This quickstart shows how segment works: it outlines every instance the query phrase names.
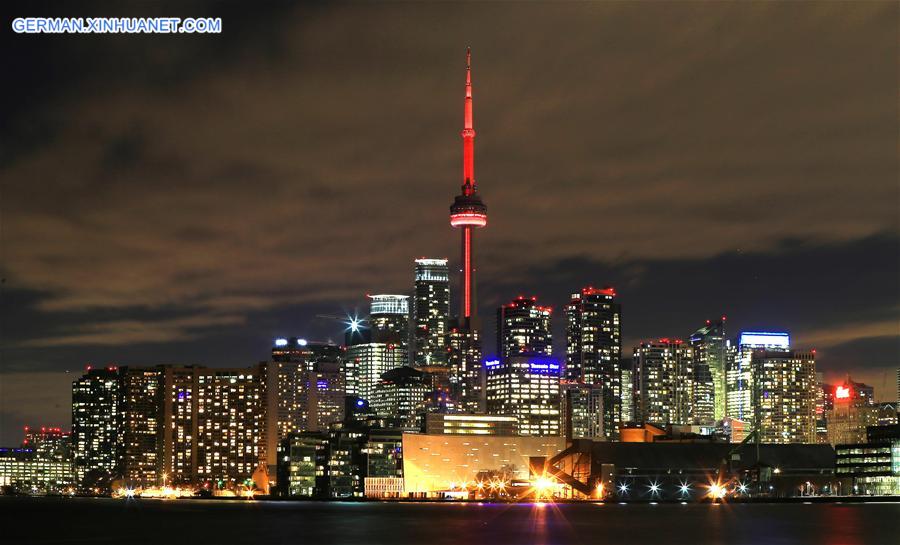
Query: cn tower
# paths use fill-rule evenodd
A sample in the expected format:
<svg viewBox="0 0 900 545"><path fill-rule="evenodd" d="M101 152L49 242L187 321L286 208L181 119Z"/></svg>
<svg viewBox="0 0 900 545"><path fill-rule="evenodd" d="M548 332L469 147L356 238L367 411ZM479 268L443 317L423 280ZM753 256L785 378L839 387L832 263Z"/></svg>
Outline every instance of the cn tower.
<svg viewBox="0 0 900 545"><path fill-rule="evenodd" d="M477 307L475 274L476 270L474 255L474 229L486 226L487 222L486 207L478 194L474 176L474 149L475 131L473 127L473 106L471 72L471 51L467 47L466 58L466 74L464 116L464 127L461 134L463 139L463 182L460 195L456 196L450 208L450 223L452 227L461 229L460 290L462 294L459 317L461 330L470 330L477 328Z"/></svg>

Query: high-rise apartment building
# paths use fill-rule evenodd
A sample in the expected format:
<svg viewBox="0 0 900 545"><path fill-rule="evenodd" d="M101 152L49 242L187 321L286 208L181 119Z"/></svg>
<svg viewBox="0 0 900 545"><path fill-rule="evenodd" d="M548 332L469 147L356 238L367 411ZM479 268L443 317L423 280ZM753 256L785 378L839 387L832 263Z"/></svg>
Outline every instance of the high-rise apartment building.
<svg viewBox="0 0 900 545"><path fill-rule="evenodd" d="M601 439L605 436L603 426L603 389L593 385L574 382L562 382L561 387L561 392L563 432L567 440L580 439Z"/></svg>
<svg viewBox="0 0 900 545"><path fill-rule="evenodd" d="M265 430L266 412L265 377L260 367L253 368L219 369L206 368L198 370L196 398L197 480L219 488L234 488L251 478L258 467L266 462L266 441Z"/></svg>
<svg viewBox="0 0 900 545"><path fill-rule="evenodd" d="M162 467L162 428L164 424L164 389L163 385L164 373L162 368L125 368L120 371L122 404L121 414L123 423L122 430L123 447L122 474L127 485L132 488L138 488L159 485Z"/></svg>
<svg viewBox="0 0 900 545"><path fill-rule="evenodd" d="M518 431L520 435L538 436L558 436L560 432L560 383L561 367L558 361L553 358L545 356L512 356L501 360L493 360L485 363L486 373L486 392L487 410L490 414L516 416L518 423Z"/></svg>
<svg viewBox="0 0 900 545"><path fill-rule="evenodd" d="M415 363L416 367L446 367L448 363L448 336L450 323L450 296L448 259L439 259L421 258L415 260L415 282L413 307Z"/></svg>
<svg viewBox="0 0 900 545"><path fill-rule="evenodd" d="M757 349L751 354L752 378L755 382L753 399L754 411L751 423L757 426L760 434L760 441L768 443L816 443L815 411L817 386L815 367L815 353L795 350L775 350Z"/></svg>
<svg viewBox="0 0 900 545"><path fill-rule="evenodd" d="M616 294L613 288L599 289L588 287L573 295L566 309L566 352L565 379L601 387L603 394L604 437L611 440L618 438L618 429L621 422L621 306L615 300Z"/></svg>
<svg viewBox="0 0 900 545"><path fill-rule="evenodd" d="M497 356L502 360L511 356L520 355L541 355L552 356L551 307L536 305L536 297L527 297L519 296L510 302L499 307L497 311Z"/></svg>
<svg viewBox="0 0 900 545"><path fill-rule="evenodd" d="M234 488L251 478L275 453L268 450L268 431L267 418L275 413L267 385L267 364L248 368L220 369L197 367L160 366L151 368L121 368L91 369L73 383L73 448L78 483L84 490L105 490L115 480L122 479L124 485L137 488L155 486L202 485L212 488Z"/></svg>
<svg viewBox="0 0 900 545"><path fill-rule="evenodd" d="M623 358L621 365L621 423L634 422L637 418L635 410L634 383L635 376L634 373L633 360L629 358Z"/></svg>
<svg viewBox="0 0 900 545"><path fill-rule="evenodd" d="M646 341L635 347L632 360L634 366L636 411L638 420L658 424L691 424L694 405L693 374L693 351L691 346L678 339L663 338L655 341Z"/></svg>
<svg viewBox="0 0 900 545"><path fill-rule="evenodd" d="M72 393L72 437L73 459L76 481L81 488L87 490L98 490L107 488L114 478L118 477L122 472L123 424L121 416L122 394L119 369L114 366L103 368L93 368L89 365L85 374L73 382Z"/></svg>
<svg viewBox="0 0 900 545"><path fill-rule="evenodd" d="M268 372L274 374L273 382L270 386L274 391L277 419L275 424L278 432L277 442L286 437L288 433L318 429L322 423L341 420L343 412L343 397L346 393L346 378L343 368L341 347L331 343L310 342L299 338L280 338L275 340L272 352L272 362L267 364ZM315 392L310 389L311 383L316 387ZM269 448L274 448L277 443L273 442Z"/></svg>
<svg viewBox="0 0 900 545"><path fill-rule="evenodd" d="M449 357L450 376L449 377L451 396L461 411L472 413L482 413L486 410L485 387L486 375L482 360L481 340L479 330L459 328L451 328L448 338L450 350Z"/></svg>
<svg viewBox="0 0 900 545"><path fill-rule="evenodd" d="M303 423L296 431L326 431L330 424L343 420L345 405L345 378L340 361L318 359L310 369L302 372L299 385L300 389L298 397Z"/></svg>

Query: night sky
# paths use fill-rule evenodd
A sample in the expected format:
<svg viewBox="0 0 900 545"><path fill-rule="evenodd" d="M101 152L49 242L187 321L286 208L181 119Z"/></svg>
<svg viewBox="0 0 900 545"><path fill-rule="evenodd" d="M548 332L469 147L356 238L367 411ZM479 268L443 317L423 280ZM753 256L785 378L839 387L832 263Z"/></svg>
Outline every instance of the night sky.
<svg viewBox="0 0 900 545"><path fill-rule="evenodd" d="M244 366L266 359L274 335L340 340L340 325L315 314L366 313L366 293L410 293L414 257L448 257L457 264L459 235L449 227L448 208L460 185L465 46L472 46L476 141L475 176L489 212L489 226L478 233L480 311L491 347L494 308L518 294L534 295L555 309L557 352L564 348L562 308L571 293L588 284L616 286L623 309L624 354L643 337L685 337L709 318L728 315L729 334L744 329L788 330L796 347L817 349L818 367L832 381L845 375L875 385L877 398L892 401L900 348L900 186L898 182L898 3L870 2L643 3L270 5L245 11L235 4L5 6L0 36L4 77L0 137L0 263L2 267L0 383L0 442L15 445L24 424L69 426L70 383L86 364ZM13 16L221 16L222 35L91 36L14 35L9 27Z"/></svg>

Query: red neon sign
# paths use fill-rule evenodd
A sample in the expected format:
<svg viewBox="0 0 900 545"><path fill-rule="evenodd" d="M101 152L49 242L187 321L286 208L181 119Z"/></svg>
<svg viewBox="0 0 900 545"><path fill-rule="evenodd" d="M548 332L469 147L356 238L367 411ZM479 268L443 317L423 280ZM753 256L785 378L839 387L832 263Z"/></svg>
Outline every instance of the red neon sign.
<svg viewBox="0 0 900 545"><path fill-rule="evenodd" d="M837 386L835 392L835 399L848 399L850 396L850 391L849 387Z"/></svg>

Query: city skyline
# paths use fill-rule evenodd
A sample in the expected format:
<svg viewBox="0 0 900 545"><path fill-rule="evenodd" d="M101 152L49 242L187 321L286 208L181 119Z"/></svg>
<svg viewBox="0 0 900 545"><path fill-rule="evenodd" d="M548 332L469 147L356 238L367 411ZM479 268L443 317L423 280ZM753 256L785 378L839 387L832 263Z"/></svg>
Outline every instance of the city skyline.
<svg viewBox="0 0 900 545"><path fill-rule="evenodd" d="M883 131L897 110L890 73L841 64L835 75L808 67L823 90L795 89L770 74L851 46L856 56L887 39L878 19L886 14L876 8L845 24L826 14L798 29L776 28L768 45L774 67L742 66L746 70L696 85L684 77L700 64L725 62L714 56L663 70L655 50L621 51L614 63L593 43L560 45L604 75L577 72L525 44L495 44L484 29L460 41L437 36L416 52L389 46L362 51L375 37L360 30L355 48L331 48L325 60L300 46L294 59L249 52L285 73L252 85L248 59L221 67L242 85L223 85L212 72L175 76L190 102L194 92L213 91L212 103L254 106L222 136L209 133L221 124L216 111L205 111L183 140L141 112L122 82L100 93L116 116L102 117L96 99L80 93L59 104L50 90L26 102L25 114L53 105L57 112L81 111L86 127L69 126L44 113L36 126L56 138L39 146L21 112L7 130L20 144L7 151L4 179L3 389L2 432L5 445L21 434L21 426L67 423L68 397L52 402L55 380L69 388L86 363L133 365L179 363L229 367L248 366L266 357L274 336L340 339L340 325L314 316L365 309L365 293L412 293L414 258L447 256L455 273L456 236L438 216L458 179L458 89L461 48L470 43L478 55L479 169L485 200L491 203L491 228L479 234L479 285L482 346L494 346L489 316L501 304L523 293L561 310L570 293L588 285L614 285L623 308L622 351L627 353L643 339L675 335L686 339L706 320L727 314L731 339L741 330L790 331L797 347L818 349L816 365L833 381L846 375L875 386L879 399L891 399L899 355L896 324L898 289L895 141ZM703 38L726 39L716 25L747 9L764 20L772 11L724 6L701 18L695 35L662 34L682 54L700 50ZM181 157L218 143L234 150L252 142L242 132L288 136L285 143L260 144L229 158L213 153L195 165ZM151 113L174 115L186 104L151 88L141 91ZM321 131L336 150L315 160L287 161ZM629 8L584 7L584 16L607 26L629 20ZM847 95L870 123L860 128L830 109ZM29 178L40 178L59 191L37 203ZM752 122L761 107L771 105L784 127ZM842 34L839 43L800 43L824 29ZM356 74L365 89L337 80L328 63L342 62L340 75ZM763 77L768 97L742 90L752 76ZM759 46L737 38L727 42L736 58ZM186 62L212 53L189 47L172 54ZM564 349L560 311L554 317L555 354ZM761 163L749 167L736 151L750 145ZM262 97L286 108L287 124L259 101ZM831 157L840 146L866 146L852 158ZM790 109L806 92L815 115ZM44 170L55 158L70 166L68 172ZM777 7L779 15L801 18L799 7ZM451 271L451 307L455 312L459 288ZM323 29L330 23L328 8L315 13ZM797 57L782 60L773 55L787 46ZM136 37L130 47L146 53L149 43ZM103 74L86 74L80 85L96 84ZM519 16L518 25L532 29L538 22ZM662 117L653 124L637 105ZM733 116L729 123L710 116L710 111ZM577 7L551 9L557 19ZM333 216L318 218L313 201ZM727 96L734 111L713 100ZM640 39L611 32L629 44ZM159 62L175 71L178 59ZM316 98L324 110L304 106ZM219 38L237 47L241 38ZM638 65L623 67L622 54ZM845 78L861 84L847 90Z"/></svg>

